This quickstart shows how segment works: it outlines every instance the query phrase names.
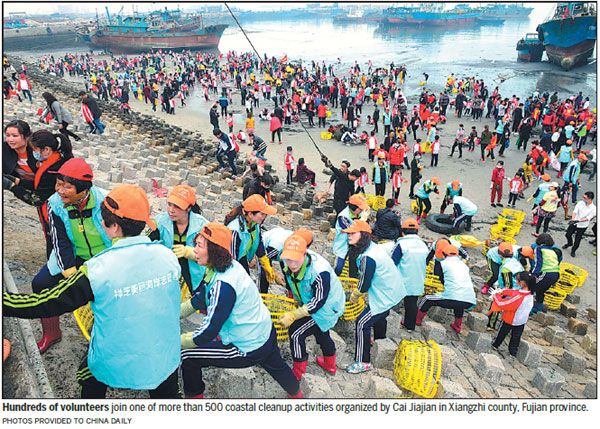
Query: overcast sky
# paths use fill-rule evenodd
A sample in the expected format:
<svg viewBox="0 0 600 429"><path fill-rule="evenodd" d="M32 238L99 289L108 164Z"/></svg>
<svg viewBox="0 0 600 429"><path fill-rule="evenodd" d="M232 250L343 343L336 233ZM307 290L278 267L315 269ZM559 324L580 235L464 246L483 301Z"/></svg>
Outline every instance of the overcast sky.
<svg viewBox="0 0 600 429"><path fill-rule="evenodd" d="M179 6L183 9L209 4L222 5L224 2L188 2L180 1L146 2L104 2L100 3L90 2L57 2L53 1L41 2L17 2L3 1L4 16L8 16L8 12L25 12L29 14L42 14L60 12L93 12L97 9L99 13L105 13L104 6L108 6L110 13L117 13L122 6L124 6L124 14L131 13L133 4L138 11L146 11L164 7L175 8ZM306 3L302 2L264 2L256 3L248 2L228 1L229 7L237 7L243 9L264 10L284 8L290 8L305 7ZM365 5L376 3L387 4L391 6L399 3L397 2L379 2L374 2L362 3ZM548 4L543 5L532 3L527 6L534 6L536 9L541 7L548 8ZM472 5L483 5L487 3L477 2ZM339 3L343 5L349 6L349 4Z"/></svg>

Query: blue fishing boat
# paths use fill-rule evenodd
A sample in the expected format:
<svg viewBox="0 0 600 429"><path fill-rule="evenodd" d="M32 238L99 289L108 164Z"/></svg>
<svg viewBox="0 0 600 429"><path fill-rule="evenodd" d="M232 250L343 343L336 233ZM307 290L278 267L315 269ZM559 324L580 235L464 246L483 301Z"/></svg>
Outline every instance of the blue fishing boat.
<svg viewBox="0 0 600 429"><path fill-rule="evenodd" d="M517 44L516 49L518 53L518 61L531 62L540 62L544 51L543 43L539 39L538 33L527 33L525 37L519 40Z"/></svg>
<svg viewBox="0 0 600 429"><path fill-rule="evenodd" d="M476 18L482 16L481 9L473 9L467 4L460 4L449 10L445 10L445 3L437 3L417 11L413 11L407 14L406 20L406 24L437 26L450 26L457 25L472 24L476 22Z"/></svg>
<svg viewBox="0 0 600 429"><path fill-rule="evenodd" d="M578 65L587 63L587 59L593 54L596 41L596 32L597 13L595 2L570 2L556 4L548 17L540 26L541 30L541 37L549 60L560 66L566 71Z"/></svg>
<svg viewBox="0 0 600 429"><path fill-rule="evenodd" d="M503 18L525 18L529 16L533 8L524 6L524 3L496 3L483 7L483 16L493 16Z"/></svg>

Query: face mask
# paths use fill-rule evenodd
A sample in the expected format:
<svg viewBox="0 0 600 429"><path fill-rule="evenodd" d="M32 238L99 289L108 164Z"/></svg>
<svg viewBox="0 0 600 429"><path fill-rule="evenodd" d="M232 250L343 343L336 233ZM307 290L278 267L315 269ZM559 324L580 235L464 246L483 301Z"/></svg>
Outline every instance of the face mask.
<svg viewBox="0 0 600 429"><path fill-rule="evenodd" d="M40 152L34 151L33 150L33 155L36 161L41 162L42 162L48 159L48 157L46 157L42 156Z"/></svg>

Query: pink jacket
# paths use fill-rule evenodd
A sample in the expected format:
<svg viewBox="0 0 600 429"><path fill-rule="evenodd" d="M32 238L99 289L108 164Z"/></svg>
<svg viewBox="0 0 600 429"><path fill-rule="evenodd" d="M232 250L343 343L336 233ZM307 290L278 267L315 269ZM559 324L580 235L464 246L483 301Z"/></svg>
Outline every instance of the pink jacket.
<svg viewBox="0 0 600 429"><path fill-rule="evenodd" d="M275 131L280 128L282 127L282 125L280 119L276 116L272 116L272 117L270 121L270 131Z"/></svg>

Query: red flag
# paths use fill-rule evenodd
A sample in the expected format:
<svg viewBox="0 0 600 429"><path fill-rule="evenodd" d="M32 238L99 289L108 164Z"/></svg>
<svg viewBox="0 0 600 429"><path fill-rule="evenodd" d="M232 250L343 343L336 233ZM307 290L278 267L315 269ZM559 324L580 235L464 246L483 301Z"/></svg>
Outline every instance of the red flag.
<svg viewBox="0 0 600 429"><path fill-rule="evenodd" d="M287 60L287 54L279 61L282 63L283 63L287 62L288 58Z"/></svg>

